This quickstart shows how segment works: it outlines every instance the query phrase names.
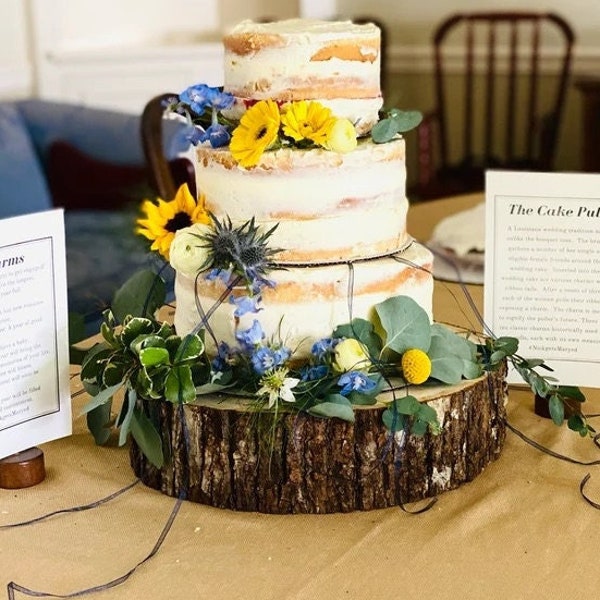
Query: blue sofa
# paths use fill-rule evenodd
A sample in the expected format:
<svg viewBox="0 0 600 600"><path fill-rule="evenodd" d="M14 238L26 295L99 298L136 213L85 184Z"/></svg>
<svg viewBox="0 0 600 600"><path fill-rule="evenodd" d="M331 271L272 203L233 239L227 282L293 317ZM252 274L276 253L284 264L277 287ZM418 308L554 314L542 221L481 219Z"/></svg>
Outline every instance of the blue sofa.
<svg viewBox="0 0 600 600"><path fill-rule="evenodd" d="M140 116L62 103L31 99L0 103L0 218L41 211L60 206L65 209L65 223L69 312L82 317L86 325L85 334L93 333L99 324L102 310L109 304L115 291L130 275L141 267L153 266L146 240L134 234L135 219L139 216L139 203L144 198L156 196L146 165L140 132ZM185 135L185 126L167 120L163 127L163 148L165 156L175 165L189 145ZM181 179L189 176L189 170L180 166Z"/></svg>

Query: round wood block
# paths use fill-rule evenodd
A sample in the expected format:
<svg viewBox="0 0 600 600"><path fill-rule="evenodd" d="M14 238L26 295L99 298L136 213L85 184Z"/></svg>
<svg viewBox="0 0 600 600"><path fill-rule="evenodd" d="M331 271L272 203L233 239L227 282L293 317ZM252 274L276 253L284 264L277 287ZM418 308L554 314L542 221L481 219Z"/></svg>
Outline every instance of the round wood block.
<svg viewBox="0 0 600 600"><path fill-rule="evenodd" d="M301 413L281 413L275 424L273 413L255 411L233 398L205 400L201 397L194 403L178 406L165 402L145 404L146 413L158 425L169 460L161 469L155 468L132 441L130 457L134 472L147 485L167 495L221 508L269 513L328 513L385 508L428 498L472 480L491 462L499 456L505 439L505 404L507 396L505 369L459 385L411 388L410 392L436 410L441 427L439 436L428 433L421 437L405 432L390 433L381 422L386 403L356 409L354 423L333 419L320 419Z"/></svg>
<svg viewBox="0 0 600 600"><path fill-rule="evenodd" d="M44 455L41 449L33 447L0 460L0 488L9 489L17 489L29 487L36 485L44 480L46 474L45 470Z"/></svg>

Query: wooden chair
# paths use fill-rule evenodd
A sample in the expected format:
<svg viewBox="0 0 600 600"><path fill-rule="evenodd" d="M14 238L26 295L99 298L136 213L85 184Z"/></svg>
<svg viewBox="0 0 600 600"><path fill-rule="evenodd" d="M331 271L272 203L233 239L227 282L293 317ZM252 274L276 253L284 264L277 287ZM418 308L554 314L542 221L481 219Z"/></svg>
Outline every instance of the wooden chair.
<svg viewBox="0 0 600 600"><path fill-rule="evenodd" d="M148 101L143 110L140 125L142 144L147 166L149 179L152 186L163 200L169 201L173 199L180 185L187 183L191 193L195 198L196 194L195 172L192 162L184 157L168 160L164 153L163 142L164 138L163 129L166 123L164 119L165 103L168 99L178 96L174 93L164 93L154 97ZM177 125L182 130L181 125Z"/></svg>
<svg viewBox="0 0 600 600"><path fill-rule="evenodd" d="M569 24L557 14L526 12L472 12L454 14L442 22L435 31L433 39L435 108L424 119L417 131L418 159L418 184L411 192L415 199L427 199L447 195L483 190L485 168L543 171L552 171L571 64L571 54L575 36Z"/></svg>

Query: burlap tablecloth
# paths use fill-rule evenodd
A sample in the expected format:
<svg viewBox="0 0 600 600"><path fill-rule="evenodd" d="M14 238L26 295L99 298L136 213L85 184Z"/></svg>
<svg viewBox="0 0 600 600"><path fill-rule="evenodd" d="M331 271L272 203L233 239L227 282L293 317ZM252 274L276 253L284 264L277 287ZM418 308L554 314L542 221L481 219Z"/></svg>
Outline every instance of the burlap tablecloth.
<svg viewBox="0 0 600 600"><path fill-rule="evenodd" d="M184 502L158 552L120 585L92 596L99 599L204 599L209 600L410 599L535 599L596 598L600 578L595 557L600 541L600 512L583 499L578 488L586 473L592 474L584 492L600 503L600 468L571 464L538 451L509 431L503 455L474 481L441 496L431 510L415 516L394 508L363 513L287 516L232 512ZM91 510L60 514L30 526L0 529L0 599L10 581L33 590L65 595L114 580L128 572L151 551L177 501L139 484L118 497ZM126 448L96 447L79 412L86 397L74 396L74 434L68 438L43 445L48 475L43 484L24 490L0 490L0 526L23 521L49 512L94 502L134 482ZM541 444L582 461L598 460L600 452L589 439L585 439L534 414L532 393L511 388L508 410L509 421ZM440 320L463 322L466 315L453 299L462 295L457 285L437 286L435 311ZM411 231L425 234L445 205L432 202L430 207L416 207L411 218L424 220ZM600 412L600 394L588 390L587 413ZM76 376L72 386L74 393L80 388ZM481 288L474 288L476 298L481 301ZM17 590L15 598L28 597Z"/></svg>

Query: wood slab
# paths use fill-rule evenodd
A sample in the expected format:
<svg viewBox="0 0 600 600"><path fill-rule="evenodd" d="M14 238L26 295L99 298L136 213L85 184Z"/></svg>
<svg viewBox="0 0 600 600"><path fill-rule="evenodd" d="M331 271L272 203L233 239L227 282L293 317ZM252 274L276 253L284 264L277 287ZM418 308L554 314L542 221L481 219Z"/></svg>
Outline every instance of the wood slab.
<svg viewBox="0 0 600 600"><path fill-rule="evenodd" d="M410 392L436 409L442 428L440 435L427 434L423 437L397 432L393 435L383 426L382 419L385 403L357 408L355 423L350 423L337 419L320 419L303 414L280 412L275 425L273 414L258 412L235 398L215 397L180 406L164 402L145 404L146 412L158 424L171 456L170 462L160 470L151 465L133 441L130 456L132 469L145 484L167 495L226 509L272 513L328 513L378 509L412 502L432 497L472 480L500 455L505 439L505 404L507 397L505 369L459 385L411 388Z"/></svg>

